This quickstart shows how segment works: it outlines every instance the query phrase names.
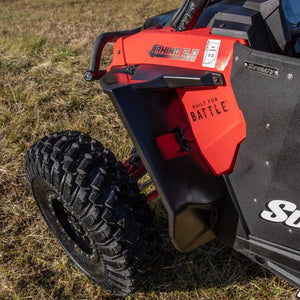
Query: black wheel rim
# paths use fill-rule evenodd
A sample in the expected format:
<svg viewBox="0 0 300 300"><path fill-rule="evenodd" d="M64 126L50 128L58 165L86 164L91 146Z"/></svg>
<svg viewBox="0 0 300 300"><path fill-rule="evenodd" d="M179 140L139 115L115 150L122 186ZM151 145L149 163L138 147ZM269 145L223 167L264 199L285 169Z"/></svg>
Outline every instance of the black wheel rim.
<svg viewBox="0 0 300 300"><path fill-rule="evenodd" d="M90 237L89 233L85 227L76 216L76 214L70 210L70 206L54 191L49 186L45 181L39 178L35 178L32 182L32 189L35 197L47 222L61 242L64 247L70 249L70 245L83 259L93 262L97 262L99 259L95 243Z"/></svg>

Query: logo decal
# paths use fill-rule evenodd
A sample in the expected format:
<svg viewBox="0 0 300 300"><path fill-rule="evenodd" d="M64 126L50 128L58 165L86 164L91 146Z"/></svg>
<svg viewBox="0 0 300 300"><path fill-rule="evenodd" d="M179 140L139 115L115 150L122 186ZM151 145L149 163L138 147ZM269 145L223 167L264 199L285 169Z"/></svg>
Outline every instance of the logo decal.
<svg viewBox="0 0 300 300"><path fill-rule="evenodd" d="M283 200L274 200L267 203L267 210L263 210L260 215L261 218L268 221L278 223L283 223L288 226L295 228L300 228L300 210L298 210L296 205L293 203Z"/></svg>
<svg viewBox="0 0 300 300"><path fill-rule="evenodd" d="M200 102L196 104L192 105L192 111L190 111L190 115L193 121L194 122L199 121L217 116L228 112L228 109L226 101L220 101L217 97L213 97L213 98L208 99Z"/></svg>
<svg viewBox="0 0 300 300"><path fill-rule="evenodd" d="M216 63L221 42L221 40L218 40L208 39L203 59L202 66L205 67L211 68L215 68Z"/></svg>
<svg viewBox="0 0 300 300"><path fill-rule="evenodd" d="M272 76L270 77L278 78L279 74L279 73L278 69L257 64L249 62L246 61L244 64L245 68L252 71L265 75Z"/></svg>
<svg viewBox="0 0 300 300"><path fill-rule="evenodd" d="M152 49L152 50L147 51L151 57L166 58L186 61L195 62L199 53L199 49L184 48L184 49L177 47L167 47L162 45L156 44L155 44Z"/></svg>

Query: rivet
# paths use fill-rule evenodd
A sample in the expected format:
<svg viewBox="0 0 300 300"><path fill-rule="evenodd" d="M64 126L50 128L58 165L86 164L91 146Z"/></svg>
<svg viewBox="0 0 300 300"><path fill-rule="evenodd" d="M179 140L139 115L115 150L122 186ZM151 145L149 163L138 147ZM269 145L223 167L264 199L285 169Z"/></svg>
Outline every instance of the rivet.
<svg viewBox="0 0 300 300"><path fill-rule="evenodd" d="M234 61L237 62L238 62L239 58L238 56L235 56Z"/></svg>
<svg viewBox="0 0 300 300"><path fill-rule="evenodd" d="M266 125L266 129L269 129L270 128L270 124L268 122Z"/></svg>
<svg viewBox="0 0 300 300"><path fill-rule="evenodd" d="M267 160L265 163L266 166L269 166L270 164L269 160L268 162Z"/></svg>
<svg viewBox="0 0 300 300"><path fill-rule="evenodd" d="M257 203L257 199L254 199L254 202Z"/></svg>
<svg viewBox="0 0 300 300"><path fill-rule="evenodd" d="M291 229L288 230L289 233L293 233L293 230Z"/></svg>
<svg viewBox="0 0 300 300"><path fill-rule="evenodd" d="M288 81L289 80L293 80L294 78L293 74L291 73L290 72L287 76Z"/></svg>

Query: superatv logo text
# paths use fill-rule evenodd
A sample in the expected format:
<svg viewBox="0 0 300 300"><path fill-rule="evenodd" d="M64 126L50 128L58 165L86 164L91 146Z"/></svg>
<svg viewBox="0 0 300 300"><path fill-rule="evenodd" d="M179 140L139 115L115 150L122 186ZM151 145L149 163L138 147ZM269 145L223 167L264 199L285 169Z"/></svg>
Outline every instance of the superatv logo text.
<svg viewBox="0 0 300 300"><path fill-rule="evenodd" d="M273 77L278 78L279 74L279 70L278 69L266 66L253 63L249 62L246 61L244 65L246 69L256 72L261 74L266 75Z"/></svg>
<svg viewBox="0 0 300 300"><path fill-rule="evenodd" d="M293 203L283 200L274 200L267 203L267 210L263 210L260 215L262 219L269 221L277 223L283 223L288 226L296 228L300 228L300 210L298 210L296 205Z"/></svg>
<svg viewBox="0 0 300 300"><path fill-rule="evenodd" d="M200 102L196 104L192 105L193 111L190 112L191 117L194 122L214 117L222 114L228 112L228 108L226 105L226 101L219 101L218 97L214 97Z"/></svg>
<svg viewBox="0 0 300 300"><path fill-rule="evenodd" d="M152 50L148 51L149 55L152 57L166 58L180 60L193 62L196 60L200 50L198 49L185 48L169 47L157 44L153 46Z"/></svg>

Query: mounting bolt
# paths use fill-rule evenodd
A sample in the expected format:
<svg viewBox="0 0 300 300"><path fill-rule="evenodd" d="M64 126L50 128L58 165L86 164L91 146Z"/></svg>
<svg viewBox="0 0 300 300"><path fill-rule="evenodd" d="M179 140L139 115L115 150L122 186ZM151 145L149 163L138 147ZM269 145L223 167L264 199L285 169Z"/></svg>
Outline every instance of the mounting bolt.
<svg viewBox="0 0 300 300"><path fill-rule="evenodd" d="M291 73L290 72L287 76L288 81L289 80L293 80L294 78L293 74Z"/></svg>
<svg viewBox="0 0 300 300"><path fill-rule="evenodd" d="M127 70L129 74L133 75L134 74L136 70L136 66L132 65L128 67Z"/></svg>
<svg viewBox="0 0 300 300"><path fill-rule="evenodd" d="M91 71L87 71L84 73L84 77L85 81L92 81L93 79L93 75Z"/></svg>

